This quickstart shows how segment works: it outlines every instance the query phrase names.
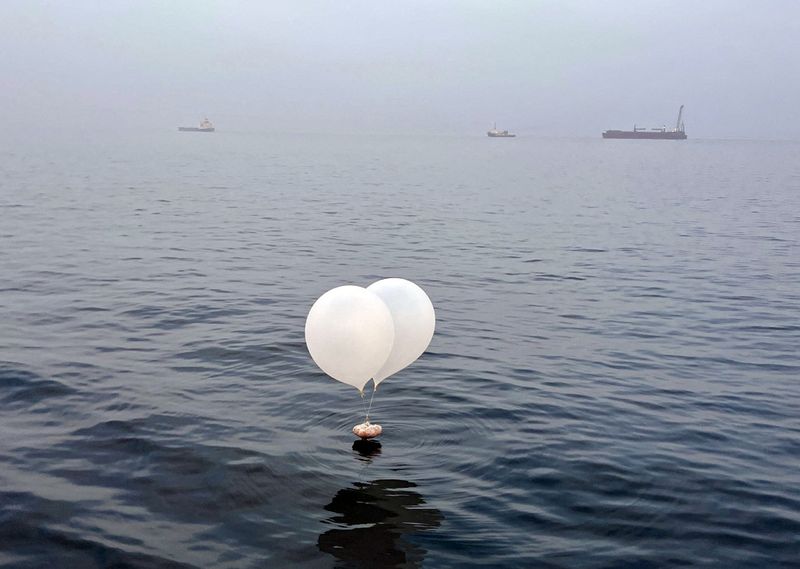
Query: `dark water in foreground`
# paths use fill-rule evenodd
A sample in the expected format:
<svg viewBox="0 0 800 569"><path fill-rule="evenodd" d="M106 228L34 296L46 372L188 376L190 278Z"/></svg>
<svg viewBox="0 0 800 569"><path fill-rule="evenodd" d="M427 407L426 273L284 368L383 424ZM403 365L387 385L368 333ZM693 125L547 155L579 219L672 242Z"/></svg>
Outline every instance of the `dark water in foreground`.
<svg viewBox="0 0 800 569"><path fill-rule="evenodd" d="M0 564L4 567L565 567L800 567L800 168L798 143L633 141L301 136L195 135L175 132L128 140L53 141L4 146L0 157ZM379 445L355 446L348 430L363 417L357 391L324 378L304 351L303 326L308 307L323 291L344 283L367 285L387 275L408 277L426 288L438 311L438 327L429 354L381 387L373 415L385 428Z"/></svg>

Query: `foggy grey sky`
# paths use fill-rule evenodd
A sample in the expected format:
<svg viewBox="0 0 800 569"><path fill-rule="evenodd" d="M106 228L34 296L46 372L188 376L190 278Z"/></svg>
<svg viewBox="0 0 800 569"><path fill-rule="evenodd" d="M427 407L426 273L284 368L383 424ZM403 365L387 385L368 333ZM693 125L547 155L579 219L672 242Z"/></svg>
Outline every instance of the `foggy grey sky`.
<svg viewBox="0 0 800 569"><path fill-rule="evenodd" d="M800 139L800 2L789 0L620 1L451 0L357 1L65 1L3 0L0 4L0 105L7 130L57 128L173 129L180 124L195 124L206 114L222 130L253 130L482 133L493 123L529 135L597 136L605 128L630 128L633 123L672 126L679 104L684 103L689 137Z"/></svg>

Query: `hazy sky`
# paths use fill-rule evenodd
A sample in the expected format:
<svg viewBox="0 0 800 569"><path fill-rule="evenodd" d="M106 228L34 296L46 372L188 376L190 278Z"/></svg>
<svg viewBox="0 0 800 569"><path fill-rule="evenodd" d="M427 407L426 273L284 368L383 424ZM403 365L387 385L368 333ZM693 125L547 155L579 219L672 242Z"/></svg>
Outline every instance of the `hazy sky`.
<svg viewBox="0 0 800 569"><path fill-rule="evenodd" d="M672 125L680 103L686 104L686 127L691 137L800 138L800 0L580 1L493 0L161 1L0 0L0 106L5 128L132 128L157 129L197 123L206 114L222 130L254 130L482 133L496 120L499 126L531 135L597 136L605 128L630 128L634 122L651 126Z"/></svg>

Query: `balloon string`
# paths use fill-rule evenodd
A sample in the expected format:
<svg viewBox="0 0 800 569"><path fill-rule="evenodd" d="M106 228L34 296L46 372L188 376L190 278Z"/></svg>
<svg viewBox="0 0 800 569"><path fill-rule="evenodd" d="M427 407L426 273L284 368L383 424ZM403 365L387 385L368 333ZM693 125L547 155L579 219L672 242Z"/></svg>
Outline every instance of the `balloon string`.
<svg viewBox="0 0 800 569"><path fill-rule="evenodd" d="M373 380L373 389L372 394L370 398L369 406L366 412L366 422L369 423L369 416L377 387L374 382L374 378Z"/></svg>
<svg viewBox="0 0 800 569"><path fill-rule="evenodd" d="M365 416L369 417L368 416L367 403L365 398L363 390L361 391L362 405L364 410Z"/></svg>

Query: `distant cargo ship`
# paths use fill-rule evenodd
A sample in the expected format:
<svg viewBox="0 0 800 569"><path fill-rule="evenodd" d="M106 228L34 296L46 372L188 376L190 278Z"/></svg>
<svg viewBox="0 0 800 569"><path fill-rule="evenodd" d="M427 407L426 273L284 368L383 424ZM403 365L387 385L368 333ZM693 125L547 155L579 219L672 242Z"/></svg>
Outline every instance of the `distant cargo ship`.
<svg viewBox="0 0 800 569"><path fill-rule="evenodd" d="M638 128L635 124L633 131L609 130L602 133L602 138L619 139L646 139L669 140L683 140L687 139L684 125L682 121L682 114L684 105L681 105L675 127L671 130L667 130L666 127L646 129L647 128Z"/></svg>
<svg viewBox="0 0 800 569"><path fill-rule="evenodd" d="M178 130L184 132L214 132L215 129L212 123L206 118L200 123L199 127L178 127Z"/></svg>
<svg viewBox="0 0 800 569"><path fill-rule="evenodd" d="M496 122L492 129L487 132L487 137L516 137L516 135L506 130L501 131L496 128Z"/></svg>

